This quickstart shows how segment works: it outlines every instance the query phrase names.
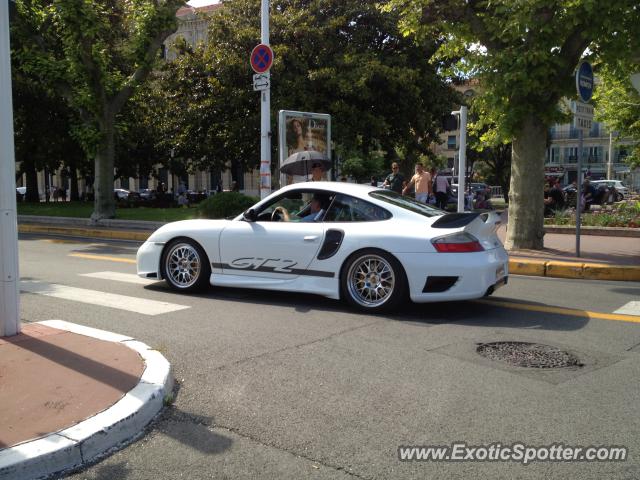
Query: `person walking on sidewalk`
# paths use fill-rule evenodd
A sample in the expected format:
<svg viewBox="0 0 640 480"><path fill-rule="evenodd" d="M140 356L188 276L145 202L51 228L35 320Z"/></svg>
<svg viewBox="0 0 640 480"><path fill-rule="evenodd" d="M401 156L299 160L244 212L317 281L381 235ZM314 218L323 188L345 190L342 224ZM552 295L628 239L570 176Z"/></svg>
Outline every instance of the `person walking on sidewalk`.
<svg viewBox="0 0 640 480"><path fill-rule="evenodd" d="M429 196L432 192L432 182L431 175L426 171L421 163L417 163L415 167L415 173L408 184L403 190L403 195L405 195L412 186L415 186L415 197L418 202L426 204Z"/></svg>
<svg viewBox="0 0 640 480"><path fill-rule="evenodd" d="M382 187L387 188L399 194L402 194L403 184L404 180L404 176L399 172L399 166L395 161L392 165L392 172L385 179Z"/></svg>
<svg viewBox="0 0 640 480"><path fill-rule="evenodd" d="M434 185L436 201L436 206L444 211L446 209L448 194L450 187L448 179L443 175L437 174L434 181Z"/></svg>

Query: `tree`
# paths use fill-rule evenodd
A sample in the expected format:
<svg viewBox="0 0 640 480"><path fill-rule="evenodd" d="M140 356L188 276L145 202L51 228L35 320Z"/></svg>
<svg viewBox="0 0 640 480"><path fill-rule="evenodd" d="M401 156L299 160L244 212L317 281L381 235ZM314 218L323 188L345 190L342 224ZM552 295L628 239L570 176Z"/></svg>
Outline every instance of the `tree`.
<svg viewBox="0 0 640 480"><path fill-rule="evenodd" d="M579 62L587 55L596 58L610 58L637 47L640 15L637 0L618 0L614 2L599 2L595 0L530 0L519 2L508 0L391 0L385 8L402 11L402 30L419 38L437 35L441 42L438 58L458 59L457 72L478 77L483 85L482 97L491 123L496 125L498 135L504 140L512 140L512 154L508 232L505 244L507 248L543 248L543 203L544 159L549 127L559 119L558 103L562 97L575 97L575 85L572 75Z"/></svg>
<svg viewBox="0 0 640 480"><path fill-rule="evenodd" d="M629 137L636 141L631 154L624 160L633 168L640 167L640 94L632 85L629 79L631 73L637 73L639 62L630 60L621 60L608 65L604 65L597 71L600 82L594 95L594 99L597 105L596 111L598 120L605 122L610 129L617 132L619 137Z"/></svg>
<svg viewBox="0 0 640 480"><path fill-rule="evenodd" d="M429 145L436 139L442 113L451 109L455 93L435 74L440 65L430 65L427 60L436 48L433 42L416 43L400 34L397 14L380 12L373 3L356 0L276 0L271 2L271 24L270 43L275 52L271 88L273 147L277 144L276 112L281 109L332 113L332 136L337 148L361 158L381 149L393 156L397 144L420 154L430 153ZM211 26L206 49L179 47L178 60L168 65L160 78L166 111L162 116L163 130L181 156L200 167L223 168L230 163L239 162L248 167L256 166L258 161L259 117L259 95L252 90L249 53L260 37L259 25L260 5L256 0L228 0L215 16Z"/></svg>
<svg viewBox="0 0 640 480"><path fill-rule="evenodd" d="M17 0L17 12L31 27L30 41L18 46L15 52L23 64L30 65L29 73L40 78L57 91L78 114L82 123L74 132L88 155L95 159L95 203L91 220L95 222L116 216L113 192L116 117L141 82L145 80L157 60L159 48L168 35L175 31L177 9L184 4L184 0L95 0L90 2L82 0Z"/></svg>
<svg viewBox="0 0 640 480"><path fill-rule="evenodd" d="M496 125L487 122L492 118L483 111L483 102L479 99L470 99L468 134L468 161L475 166L473 170L483 177L491 185L500 185L505 201L508 200L512 146L510 142L504 140L497 135Z"/></svg>

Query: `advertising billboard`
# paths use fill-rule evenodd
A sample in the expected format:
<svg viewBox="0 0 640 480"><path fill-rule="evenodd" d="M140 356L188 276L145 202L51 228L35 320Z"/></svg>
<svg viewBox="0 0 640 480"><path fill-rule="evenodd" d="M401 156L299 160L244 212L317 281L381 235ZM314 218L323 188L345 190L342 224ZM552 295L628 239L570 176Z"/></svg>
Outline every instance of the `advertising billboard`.
<svg viewBox="0 0 640 480"><path fill-rule="evenodd" d="M331 118L329 114L281 110L278 117L279 121L279 162L278 169L281 187L290 184L310 180L312 174L310 166L314 164L314 159L322 159L323 167L331 166ZM287 162L297 158L306 160L301 169L295 170L295 174L282 173L280 169ZM330 168L323 168L322 179L331 180Z"/></svg>

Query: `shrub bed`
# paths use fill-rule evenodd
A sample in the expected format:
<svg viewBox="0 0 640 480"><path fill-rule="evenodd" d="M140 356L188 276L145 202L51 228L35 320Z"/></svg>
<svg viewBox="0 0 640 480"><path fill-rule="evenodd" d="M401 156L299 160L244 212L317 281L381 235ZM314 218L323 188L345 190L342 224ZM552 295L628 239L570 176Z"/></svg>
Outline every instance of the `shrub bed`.
<svg viewBox="0 0 640 480"><path fill-rule="evenodd" d="M201 202L197 208L198 214L201 218L216 219L226 218L238 215L254 205L259 199L247 196L238 192L223 192L214 195Z"/></svg>

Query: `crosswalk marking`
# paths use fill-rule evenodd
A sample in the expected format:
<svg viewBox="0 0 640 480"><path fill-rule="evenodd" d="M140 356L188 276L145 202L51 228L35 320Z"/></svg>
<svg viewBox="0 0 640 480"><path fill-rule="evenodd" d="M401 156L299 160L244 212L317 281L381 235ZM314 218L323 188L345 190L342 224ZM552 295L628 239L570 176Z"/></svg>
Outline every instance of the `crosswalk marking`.
<svg viewBox="0 0 640 480"><path fill-rule="evenodd" d="M83 303L113 308L153 316L191 308L189 306L174 304L166 302L152 300L86 289L34 281L22 281L20 284L20 290L24 292L75 301Z"/></svg>
<svg viewBox="0 0 640 480"><path fill-rule="evenodd" d="M159 282L157 279L148 279L142 278L135 274L131 274L119 272L107 271L101 272L95 272L91 273L79 274L81 276L100 279L117 281L122 282L143 285L148 285Z"/></svg>
<svg viewBox="0 0 640 480"><path fill-rule="evenodd" d="M635 315L640 316L640 301L631 301L621 307L614 312L618 314Z"/></svg>

